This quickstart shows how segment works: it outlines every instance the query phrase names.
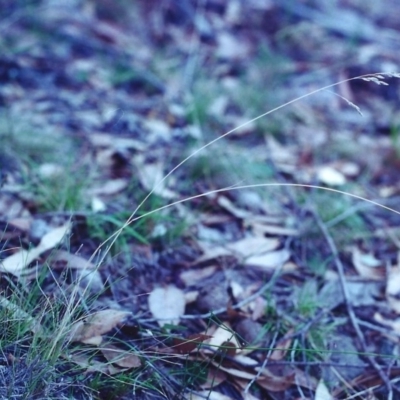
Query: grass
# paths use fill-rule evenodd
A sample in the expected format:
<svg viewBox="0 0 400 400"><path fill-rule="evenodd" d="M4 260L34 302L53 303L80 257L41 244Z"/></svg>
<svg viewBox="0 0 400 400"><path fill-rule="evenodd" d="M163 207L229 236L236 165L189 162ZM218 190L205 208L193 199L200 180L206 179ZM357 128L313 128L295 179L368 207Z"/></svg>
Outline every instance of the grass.
<svg viewBox="0 0 400 400"><path fill-rule="evenodd" d="M12 286L13 290L2 291L0 301L0 319L2 326L0 337L0 343L2 363L7 362L2 371L2 384L8 383L0 388L0 395L4 398L18 398L25 399L36 398L57 399L68 399L73 393L74 384L67 380L79 372L71 368L66 361L62 361L65 354L65 338L60 332L60 323L64 317L65 299L59 301L44 294L41 288L41 282L45 274L24 287L18 283ZM75 392L82 391L82 387Z"/></svg>
<svg viewBox="0 0 400 400"><path fill-rule="evenodd" d="M315 349L311 353L317 354L324 353L327 344L325 339L326 335L331 329L331 326L322 324L309 330L309 345L301 343L300 348L297 342L294 349L298 348L299 354L303 355L305 350L304 346ZM314 297L312 296L313 292L312 288L304 287L299 297L298 306L298 311L300 315L309 316L315 312L317 305ZM352 197L361 199L377 205L377 204L369 200L346 192L333 189L309 185L293 184L258 184L253 185L247 185L233 188L237 190L250 187L266 187L279 186L302 187L308 187L320 190L325 190L330 196L334 192ZM234 132L230 131L219 138L215 139L194 152L183 161L170 171L162 181L168 177L185 162L196 155L199 151L203 150L220 139ZM151 196L152 192L150 193L131 215L127 220L125 226L118 230L112 240L116 240L123 231L126 226L135 221L140 220L141 217L136 217L136 211L140 209L141 205ZM321 210L329 213L324 217L331 219L344 212L346 207L340 205L339 209L333 209ZM353 216L353 220L347 222L351 228L355 225L359 225L361 220L357 220L357 216ZM207 195L204 193L198 196L194 196L171 204L177 204ZM149 215L170 206L168 205L144 214ZM209 192L214 193L226 190L222 189ZM322 204L326 205L326 199L321 201ZM363 226L358 226L357 229L363 229ZM379 206L388 209L385 206L379 205ZM264 116L269 114L269 112L262 115Z"/></svg>
<svg viewBox="0 0 400 400"><path fill-rule="evenodd" d="M165 397L175 389L195 388L206 379L207 371L223 366L223 359L229 360L230 346L221 345L205 360L202 356L181 358L174 354L165 355L153 349L154 343L169 343L177 331L157 331L153 324L142 330L139 335L140 349L131 344L131 350L139 353L143 362L142 367L112 376L99 373L85 373L87 367L72 366L67 356L75 353L85 354L88 363L104 361L98 349L68 342L69 334L74 323L92 312L93 298L89 285L82 288L77 281L55 273L50 266L44 265L43 275L20 287L17 282L7 283L12 293L2 293L4 299L0 308L0 347L8 361L7 371L11 380L6 397L10 398L20 389L24 391L25 398L61 396L74 398L71 387L87 390L87 396L111 399L126 394L143 395L147 390ZM154 190L144 196L132 195L132 203L137 205L132 213L119 210L102 214L89 214L87 218L88 236L100 244L93 256L99 270L108 256L123 254L125 263L130 264L130 243L158 244L163 248L170 248L189 226L178 213L173 213L174 207L216 193L233 192L247 188L258 189L266 196L273 196L283 185L279 183L265 183L274 179L274 171L253 152L230 146L230 150L216 142L238 131L239 126L201 146L176 165L158 185L186 164L179 192L187 193L187 198L167 204L154 195ZM32 129L33 123L18 116L5 115L0 124L2 149L9 153L24 155L23 163L33 172L22 176L26 191L33 194L37 212L87 211L91 205L84 193L92 178L85 166L76 166L63 154L54 154L55 149L60 148L75 153L77 149L57 133ZM287 316L280 316L272 300L268 303L264 331L274 333L282 318L286 322L279 333L282 337L292 325L292 321L312 319L319 307L315 296L317 280L305 281L296 295L293 307ZM186 120L202 127L204 137L210 136L212 130L220 131L224 118L210 117L210 109L220 90L200 79L194 87L191 107L187 108ZM287 355L288 360L295 353L295 360L322 359L327 347L327 339L333 328L328 321L321 319L312 324L303 341L295 339ZM345 214L354 199L367 200L345 192L316 186L307 186L314 191L312 198L323 221L328 223ZM245 81L245 85L235 92L235 113L246 116L249 109L260 110L271 95L251 86L251 81ZM278 137L286 118L275 117L274 112L311 95L307 94L252 119L240 126L256 123L255 135L259 135L272 130ZM348 244L349 239L366 228L360 215L355 213L336 223L334 239ZM116 86L133 85L140 71L126 65L117 65L109 75L110 83ZM41 164L61 161L64 167L58 176L39 175ZM322 277L326 268L326 259L316 256L309 268ZM208 193L198 193L192 186L205 177ZM54 293L43 293L45 279L54 278ZM274 64L271 54L260 52L260 65ZM157 89L149 82L142 90L150 92ZM275 123L266 125L264 117L272 115ZM285 184L298 192L306 186ZM271 349L258 349L258 353L265 354ZM336 84L311 92L315 94ZM88 76L82 75L76 79L87 80ZM397 131L392 140L397 144ZM380 82L375 75L368 78ZM211 361L215 362L217 367L211 367ZM220 326L224 322L216 320Z"/></svg>
<svg viewBox="0 0 400 400"><path fill-rule="evenodd" d="M0 320L4 326L0 338L1 347L5 349L16 344L22 348L21 352L20 360L12 360L10 378L19 380L12 383L16 390L22 386L27 396L35 396L52 386L51 381L58 385L55 369L60 361L69 350L67 337L73 323L84 313L84 305L90 289L86 288L81 292L75 284L71 293L64 292L64 288L59 287L62 293L61 301L55 301L41 291L41 279L31 281L29 294L14 284L12 294L6 298L0 310ZM171 217L162 212L173 206L213 193L228 191L232 188L222 188L164 205L151 204L147 210L143 207L153 194L154 190L149 193L130 215L120 214L98 216L88 222L89 232L102 243L93 255L93 260L105 248L101 255L100 265L112 248L119 253L125 250L132 239L148 244L149 234L158 224L168 224ZM76 175L64 174L62 178L38 179L33 185L40 211L59 210L75 210L83 207L82 196L85 181L76 186ZM161 357L156 354L153 362L151 358L144 357L151 373L138 370L129 375L121 374L107 380L107 388L103 387L103 376L95 375L91 381L84 383L101 393L102 398L107 398L107 392L112 389L113 393L123 393L137 386L158 390L156 381L166 379L165 374L160 374L154 364ZM283 186L301 188L307 187L316 189L319 193L314 202L318 207L323 220L330 220L345 212L349 205L339 201L335 204L333 194L345 195L377 204L369 200L338 190L308 185L255 183L233 188L235 190L246 188L269 188ZM189 387L205 379L208 363L198 361L188 362L185 367L170 371L173 378L179 380L182 385ZM306 318L313 317L318 305L315 296L315 281L310 281L304 285L298 294L294 313ZM326 348L325 336L330 329L328 325L318 324L308 331L308 343L295 343L293 350L302 356L305 350L304 345L318 353ZM209 146L239 129L235 128L201 147L175 166L158 184L159 185L185 163ZM198 158L192 172L192 178L196 179L199 170L207 169L210 177L214 177L213 170L220 171L220 164L208 166L204 158ZM38 143L26 143L12 135L7 140L24 148L27 154L35 158L38 151ZM345 229L364 229L362 221L356 214L343 222ZM287 105L323 90L319 89L265 113L246 123L254 122ZM259 179L265 170L255 162L249 164L255 171L247 171L252 179ZM215 360L223 360L223 346L213 356ZM41 326L40 330L31 325L38 322ZM179 228L172 238L180 236ZM171 239L166 235L166 244ZM41 163L46 157L36 161ZM326 208L327 200L331 204ZM385 206L378 205L395 212ZM372 75L367 78L374 80ZM233 171L228 167L226 171ZM43 381L47 382L43 388Z"/></svg>

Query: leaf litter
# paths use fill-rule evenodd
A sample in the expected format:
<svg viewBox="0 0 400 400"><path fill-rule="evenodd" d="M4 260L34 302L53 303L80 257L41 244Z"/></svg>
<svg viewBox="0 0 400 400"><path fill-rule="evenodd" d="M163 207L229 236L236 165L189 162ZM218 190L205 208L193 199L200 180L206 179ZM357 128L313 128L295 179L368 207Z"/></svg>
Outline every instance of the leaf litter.
<svg viewBox="0 0 400 400"><path fill-rule="evenodd" d="M10 289L22 285L24 294L39 287L39 302L61 299L71 307L84 306L72 320L63 351L65 359L80 365L89 380L123 373L136 374L134 380L159 378L158 387L129 391L121 398L142 398L163 392L163 398L201 398L232 399L293 398L341 399L350 396L362 398L369 391L390 399L399 391L395 376L398 360L398 216L375 208L353 209L353 204L333 193L325 197L317 190L282 189L233 191L239 184L275 182L335 186L395 207L398 199L397 82L398 55L393 49L393 40L399 40L392 16L377 6L367 10L354 1L333 8L324 1L314 6L271 1L264 4L208 1L198 7L190 0L182 6L169 4L163 9L148 1L127 7L100 2L86 7L70 3L58 11L50 5L40 13L29 13L28 24L13 19L14 8L5 6L1 44L18 48L3 53L0 64L2 122L0 158L1 180L0 200L2 304L15 319L25 319L34 334L44 335L41 315L9 297ZM98 247L122 226L150 190L154 192L139 213L165 206L169 202L224 187L226 192L197 198L143 218L128 226L110 247ZM363 74L361 79L342 82L335 93L323 92L260 120L248 121L255 116L320 87ZM198 147L240 124L246 124L206 151L207 158L193 157L164 182L162 177ZM330 228L328 237L317 230L312 211ZM350 52L347 43L355 34L363 40ZM189 383L186 368L203 364ZM43 221L47 229L34 231L35 219ZM329 250L329 241L337 243L338 255ZM304 289L309 281L314 282L314 294ZM39 28L40 34L29 32L29 22ZM179 378L174 378L173 364L182 370ZM336 14L346 17L337 24ZM338 257L344 265L337 271Z"/></svg>

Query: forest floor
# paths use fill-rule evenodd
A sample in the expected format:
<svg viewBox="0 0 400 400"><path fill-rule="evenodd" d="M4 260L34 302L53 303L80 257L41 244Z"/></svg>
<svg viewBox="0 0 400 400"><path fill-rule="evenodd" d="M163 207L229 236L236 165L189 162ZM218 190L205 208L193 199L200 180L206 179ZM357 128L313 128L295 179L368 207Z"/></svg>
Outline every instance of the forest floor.
<svg viewBox="0 0 400 400"><path fill-rule="evenodd" d="M393 0L243 1L238 0L124 1L0 0L0 399L150 399L273 400L296 399L400 399L400 182L400 137L399 86L400 3Z"/></svg>

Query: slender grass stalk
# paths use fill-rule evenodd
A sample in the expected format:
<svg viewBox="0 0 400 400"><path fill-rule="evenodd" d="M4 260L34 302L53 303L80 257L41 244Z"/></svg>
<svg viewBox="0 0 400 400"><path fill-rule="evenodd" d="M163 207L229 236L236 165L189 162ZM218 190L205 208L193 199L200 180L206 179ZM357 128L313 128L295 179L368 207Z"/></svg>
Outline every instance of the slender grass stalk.
<svg viewBox="0 0 400 400"><path fill-rule="evenodd" d="M400 215L400 211L382 204L376 201L348 192L323 186L292 183L266 183L232 186L214 190L175 201L163 206L150 211L138 216L136 214L150 197L165 181L171 175L189 160L213 144L240 129L283 108L316 94L330 89L344 83L356 80L370 81L379 85L388 85L383 80L387 77L400 78L400 73L377 73L361 75L356 77L345 79L310 92L304 95L298 97L251 119L218 137L209 142L193 152L174 167L164 176L144 198L131 214L124 224L98 246L88 261L88 266L105 245L109 245L108 246L98 261L97 266L101 265L113 245L126 227L134 222L170 207L213 194L234 190L239 190L255 188L280 187L306 188L311 189L323 190L357 199ZM61 322L61 328L58 338L59 340L66 333L64 329L68 330L70 319L75 313L80 301L74 302L78 293L78 289L73 291L64 319ZM360 113L360 109L352 103L347 100L345 101ZM83 292L79 296L84 296L90 284L90 280Z"/></svg>
<svg viewBox="0 0 400 400"><path fill-rule="evenodd" d="M179 163L164 176L145 197L135 209L122 227L115 232L97 248L93 254L93 258L107 242L111 242L109 248L114 244L118 237L125 228L132 223L144 217L174 205L188 201L214 193L229 190L235 190L248 188L272 186L300 186L336 192L368 202L396 213L400 213L395 210L373 201L350 193L325 187L308 185L294 184L287 184L277 183L253 185L247 185L221 189L190 197L169 204L144 214L139 217L134 217L139 210L149 198L165 181L171 175L184 164L199 153L218 141L225 138L240 129L258 120L299 101L316 94L330 89L344 83L356 80L370 81L379 85L389 85L383 80L388 77L400 78L400 73L376 73L361 75L356 77L345 79L310 92L298 97L253 118L214 139L196 150ZM348 104L352 106L361 114L360 108L348 100L344 99ZM100 259L100 263L106 258L107 250Z"/></svg>

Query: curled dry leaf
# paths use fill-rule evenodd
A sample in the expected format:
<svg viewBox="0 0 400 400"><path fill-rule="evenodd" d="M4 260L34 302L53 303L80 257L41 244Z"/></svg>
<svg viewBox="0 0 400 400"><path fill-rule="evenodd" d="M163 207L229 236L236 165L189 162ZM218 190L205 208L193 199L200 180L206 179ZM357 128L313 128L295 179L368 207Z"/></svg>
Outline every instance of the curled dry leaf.
<svg viewBox="0 0 400 400"><path fill-rule="evenodd" d="M184 292L173 285L167 285L169 286L156 288L150 293L148 300L149 309L153 316L157 319L160 326L167 324L178 324L180 317L184 314L186 302Z"/></svg>
<svg viewBox="0 0 400 400"><path fill-rule="evenodd" d="M38 246L28 250L21 250L3 260L0 264L0 270L2 271L11 273L19 277L26 267L43 253L59 245L63 239L69 232L71 227L70 222L60 227L52 230L43 236Z"/></svg>
<svg viewBox="0 0 400 400"><path fill-rule="evenodd" d="M236 353L237 349L236 345L232 342L230 341L226 341L222 343L220 349L219 348L219 353L223 355L227 355L229 357L234 357Z"/></svg>
<svg viewBox="0 0 400 400"><path fill-rule="evenodd" d="M233 344L237 349L241 348L240 344L237 339L235 333L228 323L226 323L222 326L218 326L216 330L213 333L211 339L207 340L207 344L215 350L217 350L222 347L224 343L229 342Z"/></svg>
<svg viewBox="0 0 400 400"><path fill-rule="evenodd" d="M102 335L110 331L114 328L123 323L126 318L132 315L131 312L111 309L107 309L95 313L84 319L77 322L72 326L70 336L70 341L75 342L80 342L88 344L94 344L99 345L102 341Z"/></svg>

